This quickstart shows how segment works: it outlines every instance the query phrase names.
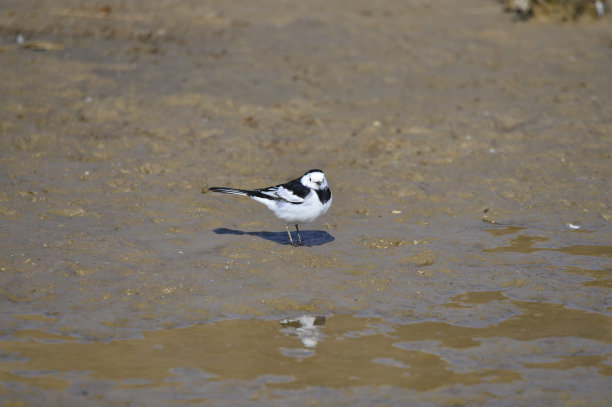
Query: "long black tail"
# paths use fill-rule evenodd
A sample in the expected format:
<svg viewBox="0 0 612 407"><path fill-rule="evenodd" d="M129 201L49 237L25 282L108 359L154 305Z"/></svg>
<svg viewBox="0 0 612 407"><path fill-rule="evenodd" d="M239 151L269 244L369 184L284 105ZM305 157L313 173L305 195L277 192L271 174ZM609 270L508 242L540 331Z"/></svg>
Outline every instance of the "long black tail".
<svg viewBox="0 0 612 407"><path fill-rule="evenodd" d="M264 193L259 190L250 190L240 189L221 187L212 187L208 189L213 192L228 194L240 195L247 196L253 198L262 198L268 200L275 200L280 199L273 195L269 195Z"/></svg>
<svg viewBox="0 0 612 407"><path fill-rule="evenodd" d="M252 192L252 191L240 189L221 187L212 187L208 189L213 192L238 195L251 196Z"/></svg>

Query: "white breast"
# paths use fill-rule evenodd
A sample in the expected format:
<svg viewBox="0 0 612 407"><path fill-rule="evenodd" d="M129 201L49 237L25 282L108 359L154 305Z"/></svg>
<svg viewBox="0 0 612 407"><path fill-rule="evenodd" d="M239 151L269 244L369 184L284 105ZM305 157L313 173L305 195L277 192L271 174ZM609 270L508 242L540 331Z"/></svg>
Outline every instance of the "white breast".
<svg viewBox="0 0 612 407"><path fill-rule="evenodd" d="M294 204L283 201L275 201L275 205L269 208L275 213L275 215L280 219L287 223L296 224L309 223L326 213L331 205L332 199L331 199L324 204L321 203L317 195L314 191L311 191L305 198L303 202L299 204Z"/></svg>

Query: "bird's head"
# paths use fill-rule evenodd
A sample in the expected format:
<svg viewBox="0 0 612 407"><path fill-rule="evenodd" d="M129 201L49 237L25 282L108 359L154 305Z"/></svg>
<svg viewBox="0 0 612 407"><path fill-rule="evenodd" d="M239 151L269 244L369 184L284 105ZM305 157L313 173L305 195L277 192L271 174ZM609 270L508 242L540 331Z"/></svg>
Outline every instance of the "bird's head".
<svg viewBox="0 0 612 407"><path fill-rule="evenodd" d="M327 182L324 174L322 170L314 169L307 172L303 175L301 179L301 183L305 186L312 189L318 190L322 190L327 188Z"/></svg>

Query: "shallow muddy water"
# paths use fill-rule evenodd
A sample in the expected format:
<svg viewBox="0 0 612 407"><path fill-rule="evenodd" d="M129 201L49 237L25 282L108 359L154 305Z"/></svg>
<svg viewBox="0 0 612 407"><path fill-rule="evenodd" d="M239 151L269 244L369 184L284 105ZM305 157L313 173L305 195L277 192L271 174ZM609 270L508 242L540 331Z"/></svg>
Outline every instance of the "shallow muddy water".
<svg viewBox="0 0 612 407"><path fill-rule="evenodd" d="M495 1L309 2L247 2L187 1L153 4L136 0L127 2L7 1L0 15L0 121L0 405L397 405L605 405L611 399L612 349L611 287L612 257L612 114L612 26L609 15L598 22L587 17L571 24L540 20L517 21ZM301 227L305 247L291 247L283 226L266 208L243 197L208 194L209 186L262 187L293 179L312 167L324 169L334 196L333 207L319 222Z"/></svg>

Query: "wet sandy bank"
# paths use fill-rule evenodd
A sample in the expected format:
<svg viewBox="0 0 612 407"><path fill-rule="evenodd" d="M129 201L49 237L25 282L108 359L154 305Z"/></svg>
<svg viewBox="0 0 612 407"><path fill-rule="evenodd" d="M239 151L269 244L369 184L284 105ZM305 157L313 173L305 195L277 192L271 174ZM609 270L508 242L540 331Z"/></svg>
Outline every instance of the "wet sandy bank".
<svg viewBox="0 0 612 407"><path fill-rule="evenodd" d="M570 25L544 21L516 22L495 2L471 0L467 3L415 1L407 2L263 3L185 2L144 6L140 1L94 5L77 2L9 2L0 16L0 39L13 44L17 35L62 46L13 49L0 54L0 273L2 394L14 402L41 403L35 393L76 404L80 397L110 391L112 403L150 403L156 394L164 401L180 398L166 384L176 375L189 403L255 400L266 405L279 395L297 403L309 400L380 400L396 406L413 399L426 405L466 401L583 402L594 405L609 395L603 385L609 376L611 234L611 140L610 20L580 20ZM289 247L283 226L266 209L247 199L201 194L208 186L261 187L292 179L311 168L324 168L334 196L333 208L320 222L303 227L306 248ZM277 321L309 314L329 317L312 358L299 361L281 349L301 346ZM257 367L261 361L247 351L262 346L269 361L246 375L229 362L226 375L207 361L226 343L264 331L240 351ZM344 371L333 371L336 339L372 326L387 326L352 344L345 357L363 378L353 384ZM299 368L315 357L318 361L306 375L320 375L317 382L300 375ZM113 349L111 361L125 358L125 363L104 367L104 349ZM154 347L158 343L165 349L188 346L184 356ZM123 356L139 345L153 353ZM130 365L157 375L128 374ZM370 375L374 366L385 371L379 380ZM201 347L203 358L184 365ZM459 337L465 345L444 342ZM156 366L139 365L144 358Z"/></svg>

